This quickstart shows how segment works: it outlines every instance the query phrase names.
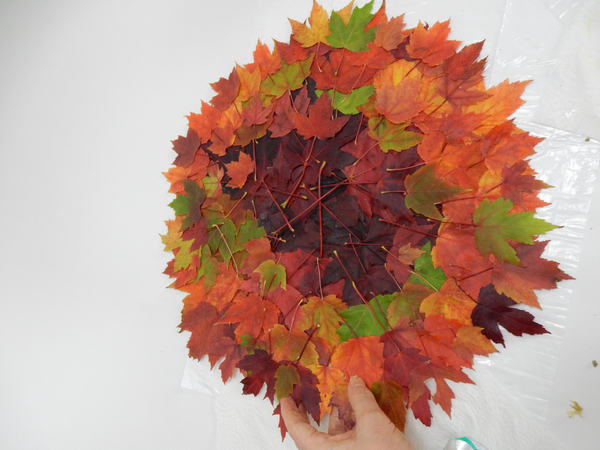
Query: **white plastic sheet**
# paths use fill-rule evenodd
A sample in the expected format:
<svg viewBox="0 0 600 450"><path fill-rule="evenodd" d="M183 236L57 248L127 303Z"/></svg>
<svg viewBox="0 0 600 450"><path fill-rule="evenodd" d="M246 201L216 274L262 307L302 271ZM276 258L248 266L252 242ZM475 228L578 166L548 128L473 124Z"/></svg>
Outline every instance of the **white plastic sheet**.
<svg viewBox="0 0 600 450"><path fill-rule="evenodd" d="M415 26L419 21L431 23L450 19L451 37L467 44L485 40L482 56L487 56L486 81L489 87L503 81L533 80L524 93L525 104L515 115L516 126L545 139L537 148L531 163L541 179L554 187L543 192L543 198L552 205L541 209L537 216L564 227L548 233L549 244L543 257L559 262L562 269L575 277L583 244L583 237L600 156L600 143L594 140L598 135L573 126L580 107L598 114L596 91L590 98L586 83L575 83L568 88L573 99L584 99L587 104L571 103L555 98L556 86L564 77L565 53L582 32L596 37L597 29L581 30L582 25L596 20L599 7L594 1L546 0L501 0L419 1L399 0L387 3L388 18L404 14L408 27ZM406 433L417 450L440 450L451 437L467 436L477 439L490 450L561 449L560 445L543 429L573 285L573 281L561 282L557 290L537 292L543 309L532 311L538 321L551 332L547 335L516 337L505 332L506 347L487 358L478 358L473 371L468 372L476 385L454 385L453 418L448 418L439 407L433 405L433 427L426 428L409 416ZM210 372L207 361L190 361L186 367L182 385L217 397L215 414L217 421L216 440L212 448L220 450L239 448L290 449L296 448L289 438L281 444L276 418L271 416L272 407L268 401L241 395L241 375L223 386L218 372ZM273 39L287 41L291 31L287 17L303 21L309 16L312 1L272 0L263 4L263 12L254 19L256 35L249 38L271 45ZM596 57L590 44L578 49L579 60ZM328 11L345 6L345 2L328 0L319 2ZM355 2L359 7L367 2ZM591 71L598 68L588 64Z"/></svg>

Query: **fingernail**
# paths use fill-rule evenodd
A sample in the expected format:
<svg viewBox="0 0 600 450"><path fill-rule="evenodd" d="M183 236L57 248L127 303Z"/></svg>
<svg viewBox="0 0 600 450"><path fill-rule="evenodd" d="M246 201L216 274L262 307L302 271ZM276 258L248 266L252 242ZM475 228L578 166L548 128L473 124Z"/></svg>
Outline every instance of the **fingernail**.
<svg viewBox="0 0 600 450"><path fill-rule="evenodd" d="M365 384L363 380L359 377L356 375L355 375L350 378L350 384L354 386L365 386Z"/></svg>

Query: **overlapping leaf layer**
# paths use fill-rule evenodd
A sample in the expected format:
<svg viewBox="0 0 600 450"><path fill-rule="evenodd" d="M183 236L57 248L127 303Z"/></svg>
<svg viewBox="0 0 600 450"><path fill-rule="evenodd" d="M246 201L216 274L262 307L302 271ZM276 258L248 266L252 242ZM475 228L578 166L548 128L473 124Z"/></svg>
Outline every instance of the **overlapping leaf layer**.
<svg viewBox="0 0 600 450"><path fill-rule="evenodd" d="M180 329L190 332L189 355L218 365L226 382L237 368L245 374L243 392L256 395L263 390L271 402L290 394L317 422L336 405L343 420L353 422L345 390L350 376L359 375L365 380L390 418L402 429L407 406L422 423L431 424L430 399L450 414L453 394L447 381L471 383L463 368L471 368L474 356L497 352L492 342L505 345L500 327L515 335L547 333L529 312L513 307L519 303L539 308L535 289L554 289L558 281L570 278L553 262L540 257L546 244L536 238L556 227L533 215L544 204L537 195L547 185L537 179L527 160L540 140L519 129L508 117L520 106L525 82L504 83L486 90L482 73L486 60L479 59L482 43L465 46L448 38L449 22L406 29L402 17L388 19L383 8L372 14L372 2L360 8L347 7L329 15L315 2L307 24L290 20L293 33L288 43L276 42L273 51L259 41L251 64L236 66L229 76L211 84L217 95L189 117L189 133L172 142L177 156L166 176L171 185L175 218L166 222L165 249L175 255L165 272L175 280L171 286L186 293ZM435 380L435 394L430 391L427 380Z"/></svg>

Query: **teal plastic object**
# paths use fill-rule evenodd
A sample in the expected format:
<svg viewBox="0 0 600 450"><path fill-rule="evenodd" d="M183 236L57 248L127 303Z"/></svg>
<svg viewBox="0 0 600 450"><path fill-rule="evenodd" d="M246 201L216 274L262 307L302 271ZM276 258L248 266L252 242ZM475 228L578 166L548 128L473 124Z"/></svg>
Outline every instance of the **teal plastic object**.
<svg viewBox="0 0 600 450"><path fill-rule="evenodd" d="M452 438L447 444L444 450L486 450L482 445L466 437L461 437L459 438Z"/></svg>

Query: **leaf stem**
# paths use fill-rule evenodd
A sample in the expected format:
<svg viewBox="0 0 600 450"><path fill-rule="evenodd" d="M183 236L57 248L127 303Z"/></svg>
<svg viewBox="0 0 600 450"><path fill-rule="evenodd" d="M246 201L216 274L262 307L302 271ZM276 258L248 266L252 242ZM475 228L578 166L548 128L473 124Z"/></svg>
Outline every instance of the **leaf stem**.
<svg viewBox="0 0 600 450"><path fill-rule="evenodd" d="M288 227L292 233L296 231L294 229L288 220L287 217L283 211L283 210L274 197L270 190L266 184L263 179L263 183L269 195L279 210L283 217Z"/></svg>
<svg viewBox="0 0 600 450"><path fill-rule="evenodd" d="M379 218L380 221L403 228L416 233L432 237L437 238L440 236L414 229L404 225L394 222L386 220L382 218Z"/></svg>
<svg viewBox="0 0 600 450"><path fill-rule="evenodd" d="M214 224L212 228L216 228L219 232L223 241L231 256L231 260L233 264L235 270L237 274L239 274L239 270L231 249L225 237L218 224Z"/></svg>

